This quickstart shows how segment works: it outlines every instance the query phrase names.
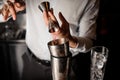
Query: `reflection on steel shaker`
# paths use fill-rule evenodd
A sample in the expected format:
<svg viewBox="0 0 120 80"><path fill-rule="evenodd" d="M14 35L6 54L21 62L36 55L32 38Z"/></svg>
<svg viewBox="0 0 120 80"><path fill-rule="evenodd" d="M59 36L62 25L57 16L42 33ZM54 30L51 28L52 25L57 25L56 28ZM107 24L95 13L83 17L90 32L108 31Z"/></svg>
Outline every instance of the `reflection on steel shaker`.
<svg viewBox="0 0 120 80"><path fill-rule="evenodd" d="M70 52L69 51L69 43L67 39L63 38L59 39L53 40L49 42L48 43L48 47L51 55L51 59L52 73L53 80L69 80L70 77L69 74L71 62L71 58L72 56Z"/></svg>

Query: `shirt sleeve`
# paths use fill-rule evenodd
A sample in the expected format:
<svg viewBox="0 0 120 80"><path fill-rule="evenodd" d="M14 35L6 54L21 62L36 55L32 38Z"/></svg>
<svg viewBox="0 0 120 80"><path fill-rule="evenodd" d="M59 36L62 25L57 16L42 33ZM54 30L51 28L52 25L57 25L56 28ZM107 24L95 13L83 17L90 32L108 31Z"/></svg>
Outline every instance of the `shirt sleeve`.
<svg viewBox="0 0 120 80"><path fill-rule="evenodd" d="M70 50L74 57L75 54L76 55L81 52L84 53L88 52L93 45L93 44L96 39L96 28L97 24L96 26L96 20L98 15L99 7L99 0L90 0L87 4L84 10L82 17L81 17L79 22L78 35L74 37L76 37L78 41L76 48L70 48ZM77 32L73 32L75 35Z"/></svg>

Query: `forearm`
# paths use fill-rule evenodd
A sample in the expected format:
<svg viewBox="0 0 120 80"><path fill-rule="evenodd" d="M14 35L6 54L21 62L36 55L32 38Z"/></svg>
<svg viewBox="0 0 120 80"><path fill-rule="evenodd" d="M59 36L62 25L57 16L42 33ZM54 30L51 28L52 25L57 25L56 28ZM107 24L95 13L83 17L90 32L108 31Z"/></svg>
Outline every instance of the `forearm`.
<svg viewBox="0 0 120 80"><path fill-rule="evenodd" d="M89 51L89 49L93 46L94 42L95 41L89 38L90 37L87 37L83 36L85 37L75 36L70 36L66 38L69 40L69 44L70 50L71 51L73 55L75 55L81 52L84 53L88 51Z"/></svg>
<svg viewBox="0 0 120 80"><path fill-rule="evenodd" d="M70 24L70 29L71 31L70 32L72 36L72 38L70 38L69 42L70 46L70 50L73 54L74 55L75 55L81 52L84 53L88 51L89 51L89 50L94 44L94 42L96 38L96 26L94 22L90 23L92 24L87 24L86 20L84 23L84 20L83 20L81 25L79 27L74 25Z"/></svg>

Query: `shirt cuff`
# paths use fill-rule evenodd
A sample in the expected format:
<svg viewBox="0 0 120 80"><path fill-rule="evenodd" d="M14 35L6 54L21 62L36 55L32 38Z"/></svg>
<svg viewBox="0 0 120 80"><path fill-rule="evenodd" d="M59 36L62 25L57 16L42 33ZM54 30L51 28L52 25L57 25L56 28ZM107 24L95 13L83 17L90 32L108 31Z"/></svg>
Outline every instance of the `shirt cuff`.
<svg viewBox="0 0 120 80"><path fill-rule="evenodd" d="M72 56L74 56L78 54L79 52L78 48L79 44L78 42L75 48L70 47L70 51L72 54Z"/></svg>

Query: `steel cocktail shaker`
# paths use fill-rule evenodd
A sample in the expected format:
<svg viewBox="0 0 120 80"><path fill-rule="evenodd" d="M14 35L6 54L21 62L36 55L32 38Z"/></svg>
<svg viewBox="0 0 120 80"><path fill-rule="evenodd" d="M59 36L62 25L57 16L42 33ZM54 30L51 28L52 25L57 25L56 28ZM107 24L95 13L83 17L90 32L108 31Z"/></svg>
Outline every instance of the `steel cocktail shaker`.
<svg viewBox="0 0 120 80"><path fill-rule="evenodd" d="M53 80L69 80L69 75L71 60L71 53L69 51L69 43L66 39L62 38L60 39L53 40L49 42L48 43L48 47L51 55L51 59L52 73Z"/></svg>

